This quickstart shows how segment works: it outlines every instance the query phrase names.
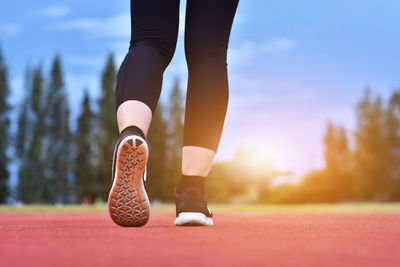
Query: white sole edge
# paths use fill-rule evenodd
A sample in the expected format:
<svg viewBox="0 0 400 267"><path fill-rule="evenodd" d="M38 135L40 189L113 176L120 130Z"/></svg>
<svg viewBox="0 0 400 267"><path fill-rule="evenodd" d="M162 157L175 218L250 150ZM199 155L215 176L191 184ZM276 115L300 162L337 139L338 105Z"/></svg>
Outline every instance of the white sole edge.
<svg viewBox="0 0 400 267"><path fill-rule="evenodd" d="M203 226L213 226L213 220L202 213L196 212L181 212L175 220L175 225L178 226L200 225Z"/></svg>

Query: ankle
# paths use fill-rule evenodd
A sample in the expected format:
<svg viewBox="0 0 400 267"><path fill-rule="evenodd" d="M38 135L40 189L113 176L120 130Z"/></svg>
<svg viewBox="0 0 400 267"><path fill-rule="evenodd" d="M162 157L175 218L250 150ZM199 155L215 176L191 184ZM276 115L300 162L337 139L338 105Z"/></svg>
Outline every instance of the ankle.
<svg viewBox="0 0 400 267"><path fill-rule="evenodd" d="M183 175L182 173L181 179L178 185L178 187L180 190L184 190L185 188L192 187L198 188L204 195L205 193L205 187L206 177L200 176L191 176Z"/></svg>
<svg viewBox="0 0 400 267"><path fill-rule="evenodd" d="M129 126L127 127L121 131L120 136L120 137L124 137L130 135L136 135L142 137L144 139L145 139L145 135L143 131L139 128L135 126Z"/></svg>

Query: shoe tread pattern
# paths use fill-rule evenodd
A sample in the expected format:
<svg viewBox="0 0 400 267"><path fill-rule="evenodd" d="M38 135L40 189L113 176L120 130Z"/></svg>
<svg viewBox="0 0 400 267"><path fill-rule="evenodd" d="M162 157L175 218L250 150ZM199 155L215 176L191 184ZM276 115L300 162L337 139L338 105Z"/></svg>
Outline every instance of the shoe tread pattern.
<svg viewBox="0 0 400 267"><path fill-rule="evenodd" d="M144 186L142 176L146 165L147 155L147 150L144 143L138 144L129 139L122 146L117 157L117 174L115 183L110 193L109 202L109 212L113 221L120 226L131 227L141 226L147 223L150 213L150 207L148 198Z"/></svg>

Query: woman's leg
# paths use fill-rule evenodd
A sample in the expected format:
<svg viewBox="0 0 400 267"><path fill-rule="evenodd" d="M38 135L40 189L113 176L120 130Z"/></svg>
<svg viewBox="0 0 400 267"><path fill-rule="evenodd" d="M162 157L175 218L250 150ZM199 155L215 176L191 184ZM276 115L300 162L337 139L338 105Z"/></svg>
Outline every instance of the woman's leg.
<svg viewBox="0 0 400 267"><path fill-rule="evenodd" d="M175 49L178 30L179 14L179 0L131 0L131 31L132 35L129 50L119 69L117 77L116 96L117 118L120 133L129 126L136 126L146 135L151 121L152 115L157 104L161 90L163 73L170 61L174 53Z"/></svg>
<svg viewBox="0 0 400 267"><path fill-rule="evenodd" d="M208 175L214 156L217 151L224 122L228 100L228 85L226 57L231 27L239 0L187 0L185 36L185 50L189 72L188 87L186 102L183 149L182 174L188 176L199 176L204 177Z"/></svg>
<svg viewBox="0 0 400 267"><path fill-rule="evenodd" d="M148 222L150 211L150 205L144 185L143 179L145 175L148 156L148 147L145 139L151 120L152 114L157 104L161 90L163 73L172 58L175 48L178 29L179 13L179 0L131 0L132 37L129 51L120 67L117 77L116 95L117 117L120 134L114 150L113 161L112 185L108 199L109 213L114 222L122 226L141 226Z"/></svg>
<svg viewBox="0 0 400 267"><path fill-rule="evenodd" d="M182 178L175 192L176 216L175 225L213 225L212 214L207 205L207 198L205 192L205 178L208 174L217 151L225 117L228 99L228 85L226 57L229 37L234 15L236 11L238 0L187 0L185 38L185 50L189 74L186 101L184 133L182 156Z"/></svg>

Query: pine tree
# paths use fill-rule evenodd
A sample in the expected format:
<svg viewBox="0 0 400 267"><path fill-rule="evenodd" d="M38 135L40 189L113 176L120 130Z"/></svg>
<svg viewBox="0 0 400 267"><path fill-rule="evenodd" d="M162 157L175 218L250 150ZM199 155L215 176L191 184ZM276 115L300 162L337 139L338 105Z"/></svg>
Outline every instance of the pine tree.
<svg viewBox="0 0 400 267"><path fill-rule="evenodd" d="M181 175L182 148L183 136L183 120L184 114L183 97L179 85L179 81L175 80L172 91L170 95L169 104L170 102L169 111L169 139L168 148L169 176L165 186L164 190L166 190L165 194L168 199L173 199L173 188L179 180Z"/></svg>
<svg viewBox="0 0 400 267"><path fill-rule="evenodd" d="M25 203L40 202L48 202L52 201L51 195L46 186L47 179L45 175L45 171L44 138L46 133L44 100L43 95L43 87L44 79L42 73L42 68L39 66L33 70L32 77L29 70L27 77L33 80L27 82L27 89L28 93L27 98L29 102L27 108L23 107L19 119L19 132L17 136L25 136L24 140L18 140L17 147L18 154L22 155L19 171L18 190L18 198ZM24 145L18 144L18 142L24 142Z"/></svg>
<svg viewBox="0 0 400 267"><path fill-rule="evenodd" d="M51 199L60 202L69 202L70 187L68 178L70 158L71 156L71 141L69 125L69 111L66 93L65 93L63 77L60 58L55 55L53 62L50 75L50 81L46 97L46 169L50 179L46 182Z"/></svg>
<svg viewBox="0 0 400 267"><path fill-rule="evenodd" d="M368 88L365 93L364 98L357 106L357 125L355 135L356 144L355 159L357 181L355 185L355 189L360 199L367 200L380 200L385 198L385 192L388 176L388 167L387 148L385 138L385 113L380 97L371 100L370 92Z"/></svg>
<svg viewBox="0 0 400 267"><path fill-rule="evenodd" d="M76 155L74 160L75 190L76 196L78 201L82 201L86 197L90 197L92 200L95 196L95 192L93 190L93 186L95 183L95 177L93 173L94 168L92 159L93 151L92 146L93 124L94 114L91 109L90 104L90 98L86 89L81 109L81 112L78 118L77 127L74 139Z"/></svg>
<svg viewBox="0 0 400 267"><path fill-rule="evenodd" d="M350 178L350 151L348 147L348 143L345 128L336 126L331 123L328 123L326 133L324 140L325 148L325 158L326 166L323 173L325 181L321 187L325 187L325 200L334 201L340 201L348 199L352 193L350 190L352 182Z"/></svg>
<svg viewBox="0 0 400 267"><path fill-rule="evenodd" d="M400 91L393 93L389 102L388 108L386 114L385 126L386 132L386 144L388 148L388 166L389 180L386 189L389 193L390 200L396 201L400 201Z"/></svg>
<svg viewBox="0 0 400 267"><path fill-rule="evenodd" d="M326 148L325 152L325 156L326 168L334 170L339 170L345 167L347 158L349 153L348 143L346 133L344 127L340 126L336 126L331 123L328 123L327 128L326 134L324 139L324 143Z"/></svg>
<svg viewBox="0 0 400 267"><path fill-rule="evenodd" d="M66 100L63 106L62 114L63 120L62 126L63 124L63 132L61 140L62 145L64 149L62 151L64 156L62 157L60 167L59 173L61 174L62 179L59 180L58 195L58 200L64 203L69 203L74 201L75 197L72 184L70 180L70 175L72 175L72 168L73 146L73 135L71 131L70 124L70 110Z"/></svg>
<svg viewBox="0 0 400 267"><path fill-rule="evenodd" d="M30 99L32 84L32 69L29 67L27 67L25 75L25 94L22 99L20 111L18 117L18 127L15 140L15 144L16 158L21 162L24 160L27 152L29 136L28 131L28 122L29 118L28 114Z"/></svg>
<svg viewBox="0 0 400 267"><path fill-rule="evenodd" d="M159 199L164 200L166 196L165 195L166 182L168 178L166 159L167 157L167 135L166 122L163 117L163 113L164 107L159 103L153 114L152 121L147 138L148 140L150 153L149 156L148 168L146 184L147 191L149 195L150 199Z"/></svg>
<svg viewBox="0 0 400 267"><path fill-rule="evenodd" d="M8 98L10 93L8 82L8 77L7 68L4 61L1 49L0 50L0 203L5 203L9 194L8 180L10 175L8 167L10 160L7 154L8 149L10 140L9 129L10 124L9 113L11 107L8 102Z"/></svg>
<svg viewBox="0 0 400 267"><path fill-rule="evenodd" d="M97 171L96 176L98 180L95 185L98 196L105 200L107 198L111 184L111 179L112 157L114 146L118 137L118 129L115 114L115 100L114 93L116 78L116 70L113 55L110 55L107 60L106 65L102 73L101 96L98 102L99 111L97 115L97 129L98 129L96 137L97 147L97 165L96 167Z"/></svg>

